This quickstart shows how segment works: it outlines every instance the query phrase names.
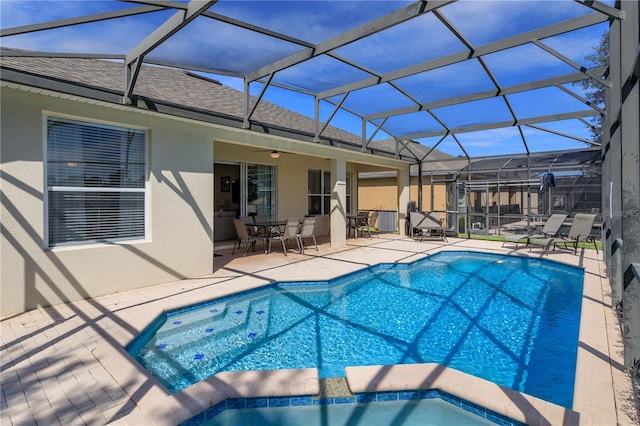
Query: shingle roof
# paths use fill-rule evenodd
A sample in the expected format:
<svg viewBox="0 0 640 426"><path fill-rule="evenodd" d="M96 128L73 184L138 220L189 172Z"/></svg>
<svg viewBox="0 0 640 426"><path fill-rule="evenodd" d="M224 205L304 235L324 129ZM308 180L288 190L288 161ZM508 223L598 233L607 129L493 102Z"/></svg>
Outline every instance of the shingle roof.
<svg viewBox="0 0 640 426"><path fill-rule="evenodd" d="M175 108L197 111L234 121L240 126L244 110L244 96L242 92L207 79L200 78L182 70L163 67L143 66L136 85L135 97L147 105L154 104L170 105ZM122 63L98 59L13 56L2 56L1 69L9 69L59 82L63 82L108 93L122 95L125 71ZM263 100L258 106L252 118L252 126L257 127L264 126L301 133L310 138L314 132L314 119ZM332 126L328 126L321 135L325 139L329 139L331 144L338 146L350 145L359 149L362 145L360 137ZM377 142L368 147L370 152L385 152L389 155L395 154L395 141L389 140L381 143ZM414 157L405 148L400 158L409 159ZM426 148L414 142L416 151L423 152ZM5 72L1 77L5 79Z"/></svg>
<svg viewBox="0 0 640 426"><path fill-rule="evenodd" d="M199 110L207 111L241 120L243 116L243 94L235 89L203 79L197 78L182 70L161 67L143 66L136 87L135 95L146 100L161 102ZM53 79L122 94L124 85L124 67L122 63L102 60L75 58L14 57L2 57L2 67L30 73ZM288 128L312 134L314 129L313 119L263 100L256 110L253 118L256 122L269 124L279 127ZM327 127L324 136L360 145L360 137L333 127Z"/></svg>
<svg viewBox="0 0 640 426"><path fill-rule="evenodd" d="M400 146L400 154L410 156L414 156L420 159L424 158L423 171L425 173L433 171L456 171L468 165L467 159L459 159L436 149L434 151L429 147L414 141L402 140ZM381 149L395 152L395 139L385 139L372 142L368 145ZM413 165L411 171L412 175L417 175L418 171L417 165Z"/></svg>
<svg viewBox="0 0 640 426"><path fill-rule="evenodd" d="M209 79L178 69L144 65L140 71L134 95L143 105L170 105L175 113L175 108L190 110L225 118L239 126L242 122L244 108L242 92ZM2 56L1 69L8 69L54 81L67 83L121 96L123 92L125 71L123 63L106 60L64 57L16 56ZM266 101L262 100L252 116L252 126L257 129L262 126L301 133L309 138L314 135L314 119ZM361 149L362 144L359 136L332 126L328 126L321 135L332 144L341 147L349 146ZM463 167L466 163L437 162L440 160L453 159L447 154L434 150L428 156L430 170L449 170ZM429 152L430 148L409 140L408 147L400 147L399 157L407 160L422 158ZM389 156L394 155L396 150L394 138L368 143L367 152L385 153ZM5 72L1 77L5 80Z"/></svg>
<svg viewBox="0 0 640 426"><path fill-rule="evenodd" d="M471 171L478 172L494 172L498 170L505 172L516 172L527 173L527 170L538 171L545 171L550 168L557 169L580 169L584 167L589 167L594 165L598 167L601 163L601 151L598 149L591 149L591 150L567 152L531 154L528 158L523 156L507 158L505 157L489 159L477 159L472 161L471 166ZM465 172L469 169L467 164L460 172Z"/></svg>

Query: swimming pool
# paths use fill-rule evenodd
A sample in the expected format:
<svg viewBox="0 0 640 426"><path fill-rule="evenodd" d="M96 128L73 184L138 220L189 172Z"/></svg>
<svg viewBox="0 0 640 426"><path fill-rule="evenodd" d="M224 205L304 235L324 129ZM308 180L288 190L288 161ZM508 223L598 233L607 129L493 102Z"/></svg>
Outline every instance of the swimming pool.
<svg viewBox="0 0 640 426"><path fill-rule="evenodd" d="M328 282L282 283L169 313L158 319L127 347L128 351L170 390L175 392L221 371L256 370L317 367L321 377L343 377L345 365L439 363L566 407L571 407L573 393L583 277L581 269L541 259L463 252L442 252L410 265L381 265Z"/></svg>

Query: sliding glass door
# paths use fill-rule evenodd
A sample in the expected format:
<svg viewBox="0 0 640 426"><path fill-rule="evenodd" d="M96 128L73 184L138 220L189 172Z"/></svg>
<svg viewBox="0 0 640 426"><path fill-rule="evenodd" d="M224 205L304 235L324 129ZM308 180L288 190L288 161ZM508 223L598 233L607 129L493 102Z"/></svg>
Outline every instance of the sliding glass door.
<svg viewBox="0 0 640 426"><path fill-rule="evenodd" d="M245 170L244 176L246 176L246 183L245 199L246 215L254 215L265 216L269 219L277 219L276 174L276 170L275 166L243 163Z"/></svg>

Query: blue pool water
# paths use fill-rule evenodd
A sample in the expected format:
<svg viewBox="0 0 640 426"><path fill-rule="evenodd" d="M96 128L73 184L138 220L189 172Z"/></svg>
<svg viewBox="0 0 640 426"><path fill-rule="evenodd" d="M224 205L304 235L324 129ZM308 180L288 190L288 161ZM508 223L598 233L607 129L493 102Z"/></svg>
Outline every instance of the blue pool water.
<svg viewBox="0 0 640 426"><path fill-rule="evenodd" d="M233 398L222 401L184 422L180 426L238 426L255 425L266 426L333 425L356 426L387 425L420 426L435 425L442 426L489 425L512 426L524 426L524 424L439 390L418 390L358 393L350 397L318 398L311 395L284 397Z"/></svg>
<svg viewBox="0 0 640 426"><path fill-rule="evenodd" d="M222 371L318 367L321 377L344 377L344 366L436 362L570 408L573 395L583 277L581 269L541 259L463 252L442 252L410 265L380 265L326 283L281 283L170 313L157 320L128 347L129 352L166 386L174 392Z"/></svg>
<svg viewBox="0 0 640 426"><path fill-rule="evenodd" d="M424 399L422 400L353 404L313 405L293 407L259 408L232 409L225 411L202 424L208 426L238 426L249 425L272 426L329 425L368 425L384 425L401 424L405 426L444 425L468 426L495 425L495 423L459 408L448 404L440 399Z"/></svg>

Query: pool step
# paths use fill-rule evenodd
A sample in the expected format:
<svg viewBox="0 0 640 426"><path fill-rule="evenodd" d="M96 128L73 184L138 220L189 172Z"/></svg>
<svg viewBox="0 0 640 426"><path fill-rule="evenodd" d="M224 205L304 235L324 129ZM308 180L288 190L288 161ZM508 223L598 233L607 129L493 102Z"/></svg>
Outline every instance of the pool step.
<svg viewBox="0 0 640 426"><path fill-rule="evenodd" d="M190 326L198 327L198 324L204 324L209 323L219 317L226 313L227 307L227 303L221 303L204 308L175 315L172 315L168 317L166 322L160 327L156 333L156 337L161 337L170 334L174 334L178 330Z"/></svg>
<svg viewBox="0 0 640 426"><path fill-rule="evenodd" d="M269 334L269 302L267 299L264 303L260 303L252 304L251 310L248 321L245 327L239 328L233 331L229 330L216 336L201 342L192 349L196 353L204 353L206 357L214 357L219 358L231 352L233 355L240 348L245 348L250 345L256 344ZM190 348L182 348L188 353Z"/></svg>
<svg viewBox="0 0 640 426"><path fill-rule="evenodd" d="M171 354L176 354L180 356L190 357L194 354L205 352L214 356L218 356L236 348L258 340L267 333L269 318L269 312L270 302L268 298L250 303L246 301L228 306L224 317L204 324L197 323L187 328L175 328L172 334L167 333L155 339L156 350L149 351L144 357L158 355L165 356Z"/></svg>
<svg viewBox="0 0 640 426"><path fill-rule="evenodd" d="M196 339L204 338L214 331L218 334L226 330L235 328L244 324L248 317L248 311L250 307L250 301L244 300L237 303L227 305L222 315L213 316L210 312L209 317L197 315L200 319L183 323L179 321L172 321L171 317L165 325L169 324L173 328L169 328L160 333L156 333L155 341L159 344L166 344L167 349L184 344Z"/></svg>

